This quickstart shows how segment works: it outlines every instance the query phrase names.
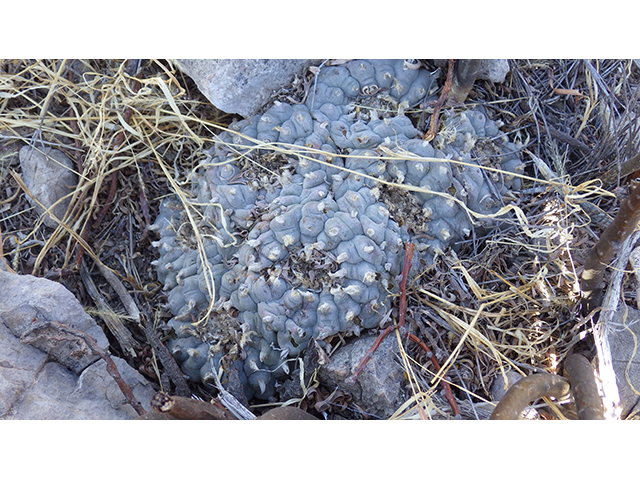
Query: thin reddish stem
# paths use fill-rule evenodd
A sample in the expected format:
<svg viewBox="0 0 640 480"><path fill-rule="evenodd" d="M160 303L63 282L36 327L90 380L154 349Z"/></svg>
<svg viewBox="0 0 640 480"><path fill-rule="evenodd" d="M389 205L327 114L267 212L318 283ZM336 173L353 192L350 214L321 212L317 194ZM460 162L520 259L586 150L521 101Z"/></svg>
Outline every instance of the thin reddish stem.
<svg viewBox="0 0 640 480"><path fill-rule="evenodd" d="M440 367L436 358L426 344L413 334L406 332L406 308L407 304L406 293L406 288L411 265L414 246L411 242L407 242L405 246L405 253L402 274L402 278L399 287L400 296L399 303L398 320L398 325L393 325L386 328L382 331L360 361L356 370L347 380L347 384L354 384L358 375L360 374L373 354L378 348L387 335L399 327L402 336L416 343L426 352L433 364L435 369L439 371ZM451 406L454 415L460 414L448 381L443 379L443 386L445 397Z"/></svg>
<svg viewBox="0 0 640 480"><path fill-rule="evenodd" d="M454 70L455 60L449 60L447 75L441 94L434 108L434 112L431 118L429 129L422 137L425 140L430 141L436 136L440 112L446 101L451 90Z"/></svg>
<svg viewBox="0 0 640 480"><path fill-rule="evenodd" d="M402 273L402 279L399 288L400 292L399 309L399 326L402 333L405 328L406 300L406 286L411 265L412 257L414 246L411 242L406 242L404 262Z"/></svg>
<svg viewBox="0 0 640 480"><path fill-rule="evenodd" d="M357 369L351 376L347 378L346 382L352 386L355 382L357 377L364 368L371 357L376 350L387 335L398 327L397 325L391 325L381 332L372 345L367 351L359 363Z"/></svg>
<svg viewBox="0 0 640 480"><path fill-rule="evenodd" d="M408 338L418 345L424 350L428 357L431 361L433 365L435 370L440 370L440 366L435 355L431 351L428 346L417 337L413 334L408 334ZM445 396L451 407L454 415L459 415L460 413L449 383L446 379L443 378L443 388Z"/></svg>
<svg viewBox="0 0 640 480"><path fill-rule="evenodd" d="M387 327L377 338L370 349L365 354L361 360L354 374L347 379L347 383L351 384L355 383L356 378L363 369L384 338L392 331L396 328L400 328L403 335L405 334L406 291L406 286L410 268L414 246L411 242L407 242L405 248L405 254L401 281L399 287L400 292L399 311L399 325Z"/></svg>

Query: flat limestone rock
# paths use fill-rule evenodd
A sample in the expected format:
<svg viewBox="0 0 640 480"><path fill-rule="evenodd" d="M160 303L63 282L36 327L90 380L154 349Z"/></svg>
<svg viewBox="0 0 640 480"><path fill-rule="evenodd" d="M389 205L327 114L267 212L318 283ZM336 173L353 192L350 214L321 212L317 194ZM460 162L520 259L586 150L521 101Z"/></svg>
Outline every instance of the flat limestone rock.
<svg viewBox="0 0 640 480"><path fill-rule="evenodd" d="M27 195L28 200L41 216L45 211L43 206L48 209L65 196L72 192L77 184L77 179L73 169L73 163L63 152L49 147L32 148L31 146L25 146L20 151L19 155L23 181L31 192L42 206ZM70 203L69 197L58 203L53 209L53 214L61 221ZM47 214L43 220L46 226L53 228L57 227L57 222Z"/></svg>
<svg viewBox="0 0 640 480"><path fill-rule="evenodd" d="M91 351L85 341L61 327L70 327L90 335L102 350L108 349L108 340L100 328L69 291L60 284L46 279L0 271L0 372L0 419L115 419L136 418L134 408L124 402L124 396L114 380L106 371L106 363ZM112 356L121 376L133 391L134 395L146 410L150 409L149 403L154 393L150 383L122 359Z"/></svg>
<svg viewBox="0 0 640 480"><path fill-rule="evenodd" d="M339 348L330 358L328 363L320 368L319 377L321 382L330 386L336 386L352 395L355 402L367 412L384 419L390 417L406 400L404 384L404 370L398 362L400 353L395 335L391 334L385 338L358 376L354 385L349 385L346 381L356 370L360 361L377 338L373 336L358 338L352 343Z"/></svg>
<svg viewBox="0 0 640 480"><path fill-rule="evenodd" d="M305 68L321 61L305 60L251 59L245 60L229 59L225 60L207 59L184 59L176 61L178 67L195 81L199 89L211 103L219 109L227 113L234 113L249 117L257 113L270 99L274 92L293 80L295 74L302 74Z"/></svg>
<svg viewBox="0 0 640 480"><path fill-rule="evenodd" d="M9 419L52 420L119 420L132 419L138 416L133 407L126 403L124 396L115 382L106 370L106 362L101 360L88 367L79 377L56 362L47 362L36 374L31 382L9 411L0 418ZM150 410L149 404L154 392L150 384L121 358L113 357L114 361L125 382L130 386L136 398L146 410Z"/></svg>
<svg viewBox="0 0 640 480"><path fill-rule="evenodd" d="M35 381L36 374L43 368L47 360L47 354L29 345L23 345L4 324L0 322L0 418L5 418L8 413Z"/></svg>
<svg viewBox="0 0 640 480"><path fill-rule="evenodd" d="M85 311L72 293L59 283L43 278L0 271L0 316L0 320L18 337L26 333L35 318L47 321L57 321L84 332L93 337L100 348L106 349L109 343L103 331Z"/></svg>

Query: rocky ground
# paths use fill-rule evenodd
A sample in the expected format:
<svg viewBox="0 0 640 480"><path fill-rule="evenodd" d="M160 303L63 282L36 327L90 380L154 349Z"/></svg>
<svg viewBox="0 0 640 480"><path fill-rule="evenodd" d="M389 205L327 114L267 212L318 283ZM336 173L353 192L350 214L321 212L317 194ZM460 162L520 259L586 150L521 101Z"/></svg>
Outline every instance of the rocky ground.
<svg viewBox="0 0 640 480"><path fill-rule="evenodd" d="M126 419L150 411L155 392L210 400L218 392L184 380L164 346L172 333L167 327L166 297L150 263L157 257L150 229L161 201L178 184L187 186L190 173L219 131L235 119L261 111L272 101L300 102L313 86L314 75L323 61L190 64L177 65L160 61L1 61L0 66L0 255L0 417L8 419ZM579 273L586 257L627 193L636 171L620 173L619 167L638 153L638 106L640 70L634 61L528 61L500 62L476 81L464 104L449 102L443 110L483 105L510 140L519 142L528 180L513 201L525 215L439 259L420 277L408 282L406 312L413 334L431 350L436 362L416 342L402 343L393 333L385 339L354 386L346 381L379 332L356 339L334 338L330 358L317 351L304 353L306 371L295 370L281 392L281 398L319 418L487 418L501 395L500 381L542 371L561 374L563 359L579 350L597 365L597 349L589 339L591 320L582 321L577 314ZM635 349L638 280L630 268L619 285L621 301L610 324L611 353L622 401L617 417L633 417L640 387ZM571 401L536 408L537 418L576 418ZM427 104L407 113L421 132L427 131L435 106ZM439 70L438 92L445 83L447 63L424 60L423 69ZM434 382L438 364L449 366L445 377L454 397L448 399L442 381ZM257 416L272 406L252 406ZM265 78L278 80L266 86Z"/></svg>

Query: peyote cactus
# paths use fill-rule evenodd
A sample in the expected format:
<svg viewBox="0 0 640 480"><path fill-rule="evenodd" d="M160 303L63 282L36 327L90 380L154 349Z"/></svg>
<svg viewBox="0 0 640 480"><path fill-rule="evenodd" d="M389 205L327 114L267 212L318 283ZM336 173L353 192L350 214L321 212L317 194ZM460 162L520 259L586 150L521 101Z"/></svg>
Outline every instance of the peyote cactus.
<svg viewBox="0 0 640 480"><path fill-rule="evenodd" d="M475 224L489 226L490 219L472 219L466 209L483 214L496 213L507 190L520 188L519 177L481 169L472 156L479 147L491 149L490 166L512 173L521 173L523 168L513 144L503 140L497 125L478 109L449 116L434 142L423 141L404 111L424 101L434 89L433 74L398 60L355 61L321 69L305 103L297 105L277 103L263 114L230 125L239 134L223 133L210 154L212 159L195 172L194 198L189 207L200 213L197 224L214 286L214 314L199 326L192 324L210 303L210 293L203 270L203 265L181 202L176 197L164 200L154 227L160 235L157 268L159 279L165 286L176 337L168 345L190 380L208 382L225 354L236 360L247 398L267 399L275 393L276 381L288 373L290 360L300 354L313 336L320 342L336 334L359 335L363 329L376 328L390 308L390 295L397 293L405 242L410 239L416 246L412 273L433 262L433 255L470 236ZM305 155L290 155L256 150L250 138L267 143L291 144L316 149ZM415 192L394 185L405 185Z"/></svg>

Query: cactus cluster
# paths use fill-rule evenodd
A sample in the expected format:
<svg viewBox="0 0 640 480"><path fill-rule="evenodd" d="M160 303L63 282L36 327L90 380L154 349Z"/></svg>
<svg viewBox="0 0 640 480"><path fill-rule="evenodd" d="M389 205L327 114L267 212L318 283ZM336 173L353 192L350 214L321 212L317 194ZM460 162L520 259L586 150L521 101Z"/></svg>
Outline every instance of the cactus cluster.
<svg viewBox="0 0 640 480"><path fill-rule="evenodd" d="M182 202L175 196L164 200L154 227L161 237L155 244L161 255L155 263L160 281L165 284L175 337L168 345L190 380L211 383L212 367L217 370L224 355L236 362L247 398L268 399L275 394L277 381L288 373L291 360L302 352L311 338L321 341L337 334L358 335L365 329L376 328L390 308L390 297L398 291L405 241L415 243L414 274L433 261L433 255L471 236L476 222L488 226L488 220L474 220L464 207L482 214L497 212L506 191L520 188L520 178L509 174L523 172L516 146L505 139L494 122L478 109L448 115L438 136L431 142L423 141L405 111L428 99L434 89L434 75L403 61L359 60L321 69L304 103L293 105L278 102L265 113L234 123L210 151L211 158L194 173L194 197L188 202L202 242L200 251ZM289 155L258 150L251 139L273 144L298 145L315 149L307 155ZM192 324L209 305L211 286L215 293L213 314L200 327ZM506 173L481 169L478 160ZM490 149L492 155L475 155ZM421 188L403 189L395 185Z"/></svg>

